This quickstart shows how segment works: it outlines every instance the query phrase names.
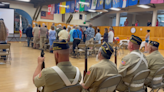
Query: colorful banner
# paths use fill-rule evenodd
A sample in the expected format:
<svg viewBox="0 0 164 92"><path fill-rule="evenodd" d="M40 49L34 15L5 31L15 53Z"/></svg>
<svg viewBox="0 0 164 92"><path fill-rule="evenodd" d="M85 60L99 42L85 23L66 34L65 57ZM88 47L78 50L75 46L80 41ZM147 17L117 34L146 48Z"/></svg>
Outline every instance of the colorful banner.
<svg viewBox="0 0 164 92"><path fill-rule="evenodd" d="M84 7L85 5L84 4L80 4L80 9L79 10L80 12L84 11ZM80 0L81 2L85 2L85 0Z"/></svg>
<svg viewBox="0 0 164 92"><path fill-rule="evenodd" d="M151 0L152 5L153 4L157 4L164 3L164 0Z"/></svg>
<svg viewBox="0 0 164 92"><path fill-rule="evenodd" d="M91 7L92 0L84 0L89 3L89 5L85 5L85 9L83 10L88 11Z"/></svg>
<svg viewBox="0 0 164 92"><path fill-rule="evenodd" d="M125 8L128 7L128 1L130 0L120 0L120 6L121 8Z"/></svg>
<svg viewBox="0 0 164 92"><path fill-rule="evenodd" d="M138 4L138 0L129 0L129 6L137 5Z"/></svg>
<svg viewBox="0 0 164 92"><path fill-rule="evenodd" d="M48 15L52 14L51 13L51 5L52 4L48 5Z"/></svg>
<svg viewBox="0 0 164 92"><path fill-rule="evenodd" d="M59 8L58 4L55 4L55 5L54 9L55 7L54 11L55 9L54 14L56 14L58 13L58 6Z"/></svg>
<svg viewBox="0 0 164 92"><path fill-rule="evenodd" d="M112 0L105 0L105 9L110 9L112 6Z"/></svg>
<svg viewBox="0 0 164 92"><path fill-rule="evenodd" d="M70 13L71 11L71 1L67 1L66 4L67 8L66 6L66 13Z"/></svg>
<svg viewBox="0 0 164 92"><path fill-rule="evenodd" d="M72 0L71 3L71 8L70 12L72 13L75 12L75 0Z"/></svg>
<svg viewBox="0 0 164 92"><path fill-rule="evenodd" d="M113 7L116 8L120 7L120 0L113 0Z"/></svg>
<svg viewBox="0 0 164 92"><path fill-rule="evenodd" d="M139 4L150 4L150 0L140 0Z"/></svg>
<svg viewBox="0 0 164 92"><path fill-rule="evenodd" d="M78 12L79 10L79 0L75 0L76 5L75 8L75 12Z"/></svg>
<svg viewBox="0 0 164 92"><path fill-rule="evenodd" d="M61 14L61 7L59 5L62 5L62 3L59 3L58 5L58 14Z"/></svg>
<svg viewBox="0 0 164 92"><path fill-rule="evenodd" d="M91 9L94 9L92 10L96 9L97 1L98 0L92 0Z"/></svg>
<svg viewBox="0 0 164 92"><path fill-rule="evenodd" d="M104 9L104 5L103 7L104 3L104 0L97 0L97 5L96 9L99 10L100 10Z"/></svg>
<svg viewBox="0 0 164 92"><path fill-rule="evenodd" d="M61 9L61 14L65 14L65 9L66 11L65 7L60 7ZM62 2L61 4L62 6L66 6L66 2Z"/></svg>

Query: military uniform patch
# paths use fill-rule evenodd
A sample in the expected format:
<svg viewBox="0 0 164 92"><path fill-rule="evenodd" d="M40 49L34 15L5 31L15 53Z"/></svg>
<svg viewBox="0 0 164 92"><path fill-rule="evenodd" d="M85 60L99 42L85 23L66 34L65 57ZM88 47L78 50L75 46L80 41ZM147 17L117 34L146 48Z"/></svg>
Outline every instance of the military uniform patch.
<svg viewBox="0 0 164 92"><path fill-rule="evenodd" d="M90 75L91 72L89 71L88 70L87 75Z"/></svg>
<svg viewBox="0 0 164 92"><path fill-rule="evenodd" d="M127 63L124 61L122 61L121 64L124 65Z"/></svg>

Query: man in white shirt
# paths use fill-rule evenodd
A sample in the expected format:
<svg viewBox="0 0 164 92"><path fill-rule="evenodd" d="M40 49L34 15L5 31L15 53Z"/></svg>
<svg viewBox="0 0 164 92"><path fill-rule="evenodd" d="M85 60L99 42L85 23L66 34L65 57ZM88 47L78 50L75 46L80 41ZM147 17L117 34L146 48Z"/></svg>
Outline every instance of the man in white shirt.
<svg viewBox="0 0 164 92"><path fill-rule="evenodd" d="M114 34L111 27L110 29L109 27L108 39L108 43L113 43Z"/></svg>

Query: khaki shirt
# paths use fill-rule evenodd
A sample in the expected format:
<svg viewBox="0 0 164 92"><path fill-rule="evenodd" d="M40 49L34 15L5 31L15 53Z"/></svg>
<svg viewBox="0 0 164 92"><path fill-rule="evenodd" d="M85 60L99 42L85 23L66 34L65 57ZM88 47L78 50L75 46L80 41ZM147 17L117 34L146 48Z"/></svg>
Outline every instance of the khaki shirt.
<svg viewBox="0 0 164 92"><path fill-rule="evenodd" d="M155 72L159 69L164 66L164 59L160 52L159 51L155 51L153 52L146 57L148 61L148 69L150 69L150 73L149 78L152 78Z"/></svg>
<svg viewBox="0 0 164 92"><path fill-rule="evenodd" d="M38 37L39 35L40 28L38 27L34 27L32 32L34 33L34 37Z"/></svg>
<svg viewBox="0 0 164 92"><path fill-rule="evenodd" d="M92 66L91 66L84 79L84 83L85 87L89 87L89 91L92 92L97 92L98 89L97 89L102 82L103 81L107 78L111 76L117 75L118 73L118 71L116 65L112 62L107 59L105 59L99 62L99 63ZM82 91L84 92L84 90Z"/></svg>
<svg viewBox="0 0 164 92"><path fill-rule="evenodd" d="M61 30L58 35L59 36L59 40L63 40L61 39L67 40L69 35L67 31L65 30Z"/></svg>
<svg viewBox="0 0 164 92"><path fill-rule="evenodd" d="M145 64L143 60L142 62L136 71L128 75L127 74L128 71L134 68L135 65L140 61L140 57L134 54L129 54L123 58L121 63L119 67L119 71L118 69L120 75L121 74L123 77L123 81L129 83L131 82L129 81L131 81L133 76L137 74L139 72L143 70L147 70L146 64ZM136 52L140 54L142 53L138 50L135 50L131 52ZM145 54L143 57L146 59ZM139 82L138 80L137 83L141 83L141 81Z"/></svg>
<svg viewBox="0 0 164 92"><path fill-rule="evenodd" d="M41 27L40 30L40 37L46 37L46 34L48 30L46 27Z"/></svg>
<svg viewBox="0 0 164 92"><path fill-rule="evenodd" d="M53 68L46 68L42 70L42 71L39 75L35 77L34 82L35 86L38 88L42 86L44 86L44 92L52 92L56 90L60 89L67 86L65 84L63 81ZM76 75L76 68L73 66L72 65L70 62L59 62L57 66L61 69L68 78L71 83L73 82ZM81 80L81 73L79 77L79 83Z"/></svg>

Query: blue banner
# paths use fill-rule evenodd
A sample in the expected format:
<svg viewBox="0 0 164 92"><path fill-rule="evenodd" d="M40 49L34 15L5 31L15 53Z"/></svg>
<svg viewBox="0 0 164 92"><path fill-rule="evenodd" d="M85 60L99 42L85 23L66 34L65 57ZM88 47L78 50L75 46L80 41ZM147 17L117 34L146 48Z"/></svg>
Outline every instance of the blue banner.
<svg viewBox="0 0 164 92"><path fill-rule="evenodd" d="M152 0L140 0L139 4L150 4L150 1Z"/></svg>
<svg viewBox="0 0 164 92"><path fill-rule="evenodd" d="M88 11L91 7L92 0L86 0L84 1L89 3L89 5L85 5L85 7L84 11Z"/></svg>
<svg viewBox="0 0 164 92"><path fill-rule="evenodd" d="M55 9L54 14L56 14L58 13L58 4L55 4L55 5L54 9L55 7L54 11Z"/></svg>
<svg viewBox="0 0 164 92"><path fill-rule="evenodd" d="M116 8L120 7L120 0L113 0L113 7Z"/></svg>
<svg viewBox="0 0 164 92"><path fill-rule="evenodd" d="M66 13L70 13L71 11L70 12L71 8L71 1L66 1L66 7L67 5L66 9Z"/></svg>
<svg viewBox="0 0 164 92"><path fill-rule="evenodd" d="M129 6L137 5L138 4L138 0L129 0Z"/></svg>
<svg viewBox="0 0 164 92"><path fill-rule="evenodd" d="M79 11L80 6L79 1L80 0L75 0L76 6L75 7L75 11Z"/></svg>
<svg viewBox="0 0 164 92"><path fill-rule="evenodd" d="M120 6L121 8L125 8L128 7L128 1L130 0L120 0Z"/></svg>
<svg viewBox="0 0 164 92"><path fill-rule="evenodd" d="M59 4L60 6L60 2L57 6L58 12L56 13L60 14L60 8Z"/></svg>
<svg viewBox="0 0 164 92"><path fill-rule="evenodd" d="M105 0L105 9L110 9L112 6L112 1L114 0Z"/></svg>
<svg viewBox="0 0 164 92"><path fill-rule="evenodd" d="M75 10L75 0L73 0L71 2L70 11L72 14Z"/></svg>
<svg viewBox="0 0 164 92"><path fill-rule="evenodd" d="M97 4L96 8L97 10L101 10L105 8L103 7L104 3L104 0L97 0Z"/></svg>

